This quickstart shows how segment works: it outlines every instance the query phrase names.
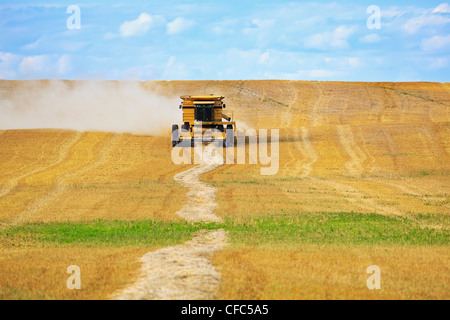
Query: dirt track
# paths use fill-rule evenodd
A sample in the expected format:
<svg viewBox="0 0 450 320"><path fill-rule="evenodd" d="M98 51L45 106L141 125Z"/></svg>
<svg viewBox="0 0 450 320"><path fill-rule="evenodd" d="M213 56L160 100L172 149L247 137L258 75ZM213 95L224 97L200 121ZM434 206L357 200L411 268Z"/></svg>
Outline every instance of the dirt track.
<svg viewBox="0 0 450 320"><path fill-rule="evenodd" d="M187 194L187 203L177 214L186 220L192 222L219 222L222 220L216 215L213 212L217 205L214 200L215 189L199 181L199 176L203 173L209 172L217 167L217 165L203 164L175 175L173 179L191 190Z"/></svg>
<svg viewBox="0 0 450 320"><path fill-rule="evenodd" d="M167 300L212 299L216 298L220 282L220 275L209 260L213 253L224 248L226 244L226 232L221 229L210 231L202 230L195 235L193 239L182 245L166 248L145 254L141 259L142 265L139 275L139 280L121 292L114 295L114 298L121 300ZM176 213L189 222L221 222L220 218L213 212L217 205L215 201L215 189L199 181L200 175L216 168L219 164L208 164L204 162L200 165L175 175L174 180L184 185L190 190L187 194L187 201L185 206Z"/></svg>

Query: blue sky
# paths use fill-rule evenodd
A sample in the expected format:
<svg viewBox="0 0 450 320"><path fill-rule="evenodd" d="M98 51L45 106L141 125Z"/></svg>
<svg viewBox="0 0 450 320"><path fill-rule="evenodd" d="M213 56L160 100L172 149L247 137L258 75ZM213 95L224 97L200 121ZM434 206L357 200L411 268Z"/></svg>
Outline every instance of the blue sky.
<svg viewBox="0 0 450 320"><path fill-rule="evenodd" d="M213 1L52 1L47 2L29 1L0 1L0 79L30 79L53 78L57 79L186 80L284 79L295 80L381 81L431 81L448 82L450 71L450 4L442 1L269 1L265 0ZM80 9L80 29L69 29L67 22L74 12L66 13L69 5L78 5ZM368 8L371 4L380 8L380 29L369 29L367 22L376 22Z"/></svg>

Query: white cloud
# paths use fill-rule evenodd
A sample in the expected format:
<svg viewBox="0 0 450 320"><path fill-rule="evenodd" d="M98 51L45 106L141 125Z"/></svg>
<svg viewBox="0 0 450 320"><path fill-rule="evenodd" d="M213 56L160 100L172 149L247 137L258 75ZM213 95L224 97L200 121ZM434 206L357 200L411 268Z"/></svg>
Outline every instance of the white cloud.
<svg viewBox="0 0 450 320"><path fill-rule="evenodd" d="M231 33L229 29L225 28L224 28L221 26L215 26L210 30L214 33L218 35L230 34Z"/></svg>
<svg viewBox="0 0 450 320"><path fill-rule="evenodd" d="M176 34L188 29L189 28L193 26L194 22L190 20L186 19L182 17L177 18L171 22L167 23L167 33L170 34Z"/></svg>
<svg viewBox="0 0 450 320"><path fill-rule="evenodd" d="M109 40L117 38L120 35L113 33L109 32L104 35L104 39Z"/></svg>
<svg viewBox="0 0 450 320"><path fill-rule="evenodd" d="M381 41L381 39L379 35L375 33L371 34L369 34L359 39L360 42L368 44L377 43Z"/></svg>
<svg viewBox="0 0 450 320"><path fill-rule="evenodd" d="M443 3L439 5L433 10L433 13L450 13L450 5L446 3Z"/></svg>
<svg viewBox="0 0 450 320"><path fill-rule="evenodd" d="M326 69L313 69L311 70L299 70L296 74L295 79L311 79L309 80L318 79L323 79L330 78L336 75L336 72L332 70Z"/></svg>
<svg viewBox="0 0 450 320"><path fill-rule="evenodd" d="M326 62L328 66L333 67L335 70L336 68L341 69L356 68L362 66L363 64L360 58L356 57L341 57L337 58L331 57L328 57L324 58L324 62Z"/></svg>
<svg viewBox="0 0 450 320"><path fill-rule="evenodd" d="M65 74L71 70L71 61L70 56L66 55L63 55L58 59L56 64L57 68L56 70L58 74L62 75Z"/></svg>
<svg viewBox="0 0 450 320"><path fill-rule="evenodd" d="M31 4L14 4L0 5L0 9L19 9L23 10L35 8L45 8L49 9L56 8L63 8L67 7L67 5L61 4L43 4L39 3L37 4L33 4L29 3Z"/></svg>
<svg viewBox="0 0 450 320"><path fill-rule="evenodd" d="M17 74L16 70L17 64L18 64L20 60L20 56L11 53L5 52L0 52L0 79L11 79L15 78Z"/></svg>
<svg viewBox="0 0 450 320"><path fill-rule="evenodd" d="M42 40L42 38L38 38L35 42L28 44L24 46L23 47L24 50L33 50L37 48L40 44Z"/></svg>
<svg viewBox="0 0 450 320"><path fill-rule="evenodd" d="M26 78L50 78L61 77L68 73L71 69L71 63L69 55L37 55L33 56L26 56L21 58L20 63L15 67L19 70L20 75Z"/></svg>
<svg viewBox="0 0 450 320"><path fill-rule="evenodd" d="M253 19L252 22L254 24L259 28L267 28L272 27L275 21L272 19L268 19L264 20L260 19Z"/></svg>
<svg viewBox="0 0 450 320"><path fill-rule="evenodd" d="M125 70L117 70L116 78L130 80L139 80L143 81L148 80L168 79L173 80L190 80L194 77L190 69L191 65L185 65L184 63L177 61L176 56L171 56L164 62L159 60L159 63L155 63L144 65L138 65L128 68Z"/></svg>
<svg viewBox="0 0 450 320"><path fill-rule="evenodd" d="M327 49L344 49L349 47L348 38L356 31L356 27L339 26L332 32L327 32L315 34L307 38L304 45L308 48L324 50Z"/></svg>
<svg viewBox="0 0 450 320"><path fill-rule="evenodd" d="M431 69L440 69L445 67L448 65L448 61L447 58L437 57L439 58L431 58L427 60L430 62L429 67Z"/></svg>
<svg viewBox="0 0 450 320"><path fill-rule="evenodd" d="M183 80L190 79L192 76L189 71L185 64L178 62L175 56L171 56L168 60L164 68L162 76L163 78L179 80Z"/></svg>
<svg viewBox="0 0 450 320"><path fill-rule="evenodd" d="M225 18L227 19L216 21L214 21L210 28L210 30L214 33L218 35L227 35L231 34L236 33L237 28L240 21L240 19L230 18Z"/></svg>
<svg viewBox="0 0 450 320"><path fill-rule="evenodd" d="M404 25L403 24L403 29L408 33L413 34L420 30L421 28L429 26L441 26L446 24L450 22L450 18L442 15L436 14L430 14L429 11L425 11L422 15L408 19Z"/></svg>
<svg viewBox="0 0 450 320"><path fill-rule="evenodd" d="M260 50L255 49L249 50L242 50L238 48L232 48L228 50L227 50L226 54L228 59L231 61L241 62L246 64L249 63L257 61L260 58L261 54Z"/></svg>
<svg viewBox="0 0 450 320"><path fill-rule="evenodd" d="M446 49L450 49L450 35L444 36L439 36L437 35L430 38L424 39L423 39L421 43L421 48L425 51L431 52L438 51Z"/></svg>
<svg viewBox="0 0 450 320"><path fill-rule="evenodd" d="M332 77L335 73L335 72L331 70L321 69L315 69L317 70L313 70L307 71L307 75L308 73L311 77L324 78Z"/></svg>
<svg viewBox="0 0 450 320"><path fill-rule="evenodd" d="M47 72L47 70L46 69L49 63L49 56L47 55L37 55L35 56L27 56L23 58L19 65L19 71L26 76L37 76Z"/></svg>
<svg viewBox="0 0 450 320"><path fill-rule="evenodd" d="M266 51L265 53L261 54L258 60L258 63L261 64L267 64L270 58L270 56L269 52Z"/></svg>
<svg viewBox="0 0 450 320"><path fill-rule="evenodd" d="M390 7L388 8L382 8L381 12L382 16L382 19L390 19L399 18L408 12L409 11L403 8L394 7Z"/></svg>
<svg viewBox="0 0 450 320"><path fill-rule="evenodd" d="M154 19L153 17L146 13L141 13L137 19L130 21L126 21L120 26L119 31L121 36L124 37L129 37L133 36L142 35L148 32L148 31L152 26Z"/></svg>

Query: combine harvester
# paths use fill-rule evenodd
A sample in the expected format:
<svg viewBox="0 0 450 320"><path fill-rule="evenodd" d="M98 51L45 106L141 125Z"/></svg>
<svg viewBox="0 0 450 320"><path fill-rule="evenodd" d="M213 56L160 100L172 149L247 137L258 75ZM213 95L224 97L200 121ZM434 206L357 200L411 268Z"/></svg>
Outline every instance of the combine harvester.
<svg viewBox="0 0 450 320"><path fill-rule="evenodd" d="M236 125L232 118L224 114L223 110L226 106L222 101L225 96L209 95L185 95L180 97L183 101L179 108L183 110L183 124L180 132L178 124L172 125L172 147L179 145L184 147L189 146L194 146L195 142L208 142L218 141L225 147L230 147L234 145L234 140Z"/></svg>

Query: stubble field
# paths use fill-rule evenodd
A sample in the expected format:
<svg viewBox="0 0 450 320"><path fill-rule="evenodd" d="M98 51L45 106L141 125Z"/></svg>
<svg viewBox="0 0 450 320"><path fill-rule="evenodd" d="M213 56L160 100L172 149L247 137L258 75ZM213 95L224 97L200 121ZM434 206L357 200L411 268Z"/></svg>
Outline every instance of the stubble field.
<svg viewBox="0 0 450 320"><path fill-rule="evenodd" d="M226 164L202 175L202 181L216 188L216 214L223 219L222 223L190 224L175 214L185 203L187 189L174 181L172 176L195 165L174 165L171 159L170 128L159 136L106 132L59 130L0 130L0 299L108 299L113 292L132 282L139 267L139 259L145 252L185 242L198 230L223 228L228 232L230 245L213 255L212 262L223 278L217 299L448 299L450 291L449 203L450 83L361 83L275 81L181 81L140 83L145 89L167 97L175 97L185 94L222 94L228 107L241 128L280 129L279 169L276 175L260 176L261 164ZM83 283L81 290L68 290L66 268L71 265L81 266ZM381 271L381 290L368 290L366 268L377 264ZM21 81L0 81L0 100L25 89ZM181 122L181 113L172 123ZM45 86L46 82L36 82L36 86Z"/></svg>

